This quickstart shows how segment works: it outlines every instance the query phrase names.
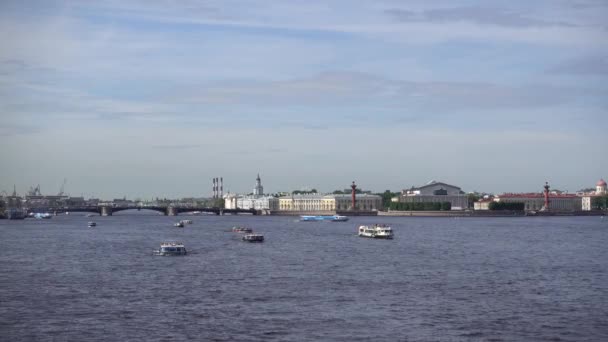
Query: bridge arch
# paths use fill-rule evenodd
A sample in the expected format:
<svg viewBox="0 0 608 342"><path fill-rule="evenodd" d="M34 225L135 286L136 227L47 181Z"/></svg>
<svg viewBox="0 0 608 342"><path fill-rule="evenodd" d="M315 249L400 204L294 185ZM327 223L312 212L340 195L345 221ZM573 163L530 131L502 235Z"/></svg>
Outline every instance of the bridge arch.
<svg viewBox="0 0 608 342"><path fill-rule="evenodd" d="M128 211L132 210L139 211L145 210L146 211L153 211L161 213L165 215L167 215L167 208L165 207L111 207L112 214L113 213L115 213L123 211Z"/></svg>

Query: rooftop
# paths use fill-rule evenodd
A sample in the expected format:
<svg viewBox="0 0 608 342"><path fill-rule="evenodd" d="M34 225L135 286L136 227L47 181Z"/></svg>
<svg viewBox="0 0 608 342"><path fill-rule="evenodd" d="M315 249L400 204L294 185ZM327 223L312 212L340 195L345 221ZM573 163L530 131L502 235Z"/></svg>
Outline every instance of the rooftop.
<svg viewBox="0 0 608 342"><path fill-rule="evenodd" d="M542 193L506 193L504 194L498 195L495 197L500 198L544 198L544 194ZM554 194L550 193L548 198L576 198L579 197L575 194Z"/></svg>

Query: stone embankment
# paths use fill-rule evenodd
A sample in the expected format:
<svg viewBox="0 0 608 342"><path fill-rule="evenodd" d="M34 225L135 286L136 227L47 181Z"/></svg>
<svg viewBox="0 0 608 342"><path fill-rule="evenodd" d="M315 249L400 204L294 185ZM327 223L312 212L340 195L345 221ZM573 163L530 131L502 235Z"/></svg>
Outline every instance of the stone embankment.
<svg viewBox="0 0 608 342"><path fill-rule="evenodd" d="M383 216L406 217L518 217L541 216L608 216L608 212L596 211L560 211L538 212L515 211L503 210L498 211L480 210L477 211L471 210L435 211L394 211L389 211L299 211L270 211L260 214L264 215L287 216L294 216L309 215L313 216L326 215L365 216Z"/></svg>

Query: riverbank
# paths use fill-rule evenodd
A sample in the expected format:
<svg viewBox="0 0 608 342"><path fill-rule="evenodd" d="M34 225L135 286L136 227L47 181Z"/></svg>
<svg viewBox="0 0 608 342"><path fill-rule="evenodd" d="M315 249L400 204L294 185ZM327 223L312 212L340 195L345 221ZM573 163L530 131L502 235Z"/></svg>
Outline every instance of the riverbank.
<svg viewBox="0 0 608 342"><path fill-rule="evenodd" d="M603 216L608 215L608 213L604 211L556 211L538 212L518 211L502 210L498 211L480 210L475 211L471 210L472 211L382 211L378 212L378 216L419 217L509 217L558 216Z"/></svg>

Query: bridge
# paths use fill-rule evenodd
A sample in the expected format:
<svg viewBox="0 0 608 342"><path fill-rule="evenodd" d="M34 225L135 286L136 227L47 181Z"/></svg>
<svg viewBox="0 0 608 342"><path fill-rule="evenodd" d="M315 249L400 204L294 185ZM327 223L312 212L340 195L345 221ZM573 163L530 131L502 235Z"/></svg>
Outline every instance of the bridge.
<svg viewBox="0 0 608 342"><path fill-rule="evenodd" d="M126 206L104 205L99 205L97 206L72 206L49 208L48 212L53 212L57 213L62 212L82 212L97 213L102 216L112 216L112 214L120 211L131 210L153 210L169 216L175 216L181 213L192 212L200 212L213 213L217 215L234 214L246 214L257 215L258 211L254 209L227 209L216 207L195 207L165 206Z"/></svg>

